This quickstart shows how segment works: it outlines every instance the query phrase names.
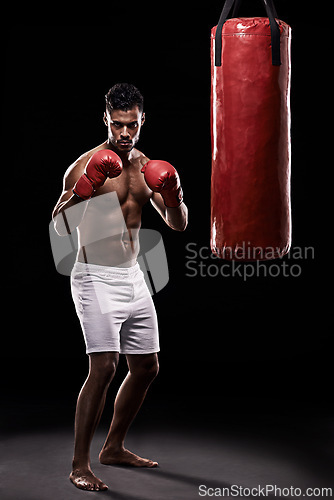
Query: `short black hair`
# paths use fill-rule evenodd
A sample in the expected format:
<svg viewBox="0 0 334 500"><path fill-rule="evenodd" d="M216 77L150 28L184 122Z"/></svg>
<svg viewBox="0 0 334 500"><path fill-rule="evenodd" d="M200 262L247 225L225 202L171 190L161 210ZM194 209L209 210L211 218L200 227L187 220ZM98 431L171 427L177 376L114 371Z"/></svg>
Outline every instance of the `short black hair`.
<svg viewBox="0 0 334 500"><path fill-rule="evenodd" d="M131 109L136 106L138 106L140 112L143 112L143 97L139 90L133 85L128 83L117 83L111 88L105 96L106 107L109 113L114 109L118 110L127 111Z"/></svg>

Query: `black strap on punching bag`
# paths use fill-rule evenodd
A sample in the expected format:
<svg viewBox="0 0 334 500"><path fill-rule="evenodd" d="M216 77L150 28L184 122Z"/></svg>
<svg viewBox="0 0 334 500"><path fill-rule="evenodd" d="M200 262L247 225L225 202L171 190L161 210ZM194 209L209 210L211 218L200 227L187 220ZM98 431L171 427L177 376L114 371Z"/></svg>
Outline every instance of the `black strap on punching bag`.
<svg viewBox="0 0 334 500"><path fill-rule="evenodd" d="M223 25L225 22L228 16L233 5L235 0L226 0L220 16L216 31L215 40L215 66L221 66L222 39L222 31Z"/></svg>
<svg viewBox="0 0 334 500"><path fill-rule="evenodd" d="M273 0L262 0L264 4L269 20L271 32L272 52L272 65L281 65L280 52L280 29L274 17L278 18L277 13L274 5ZM222 32L223 26L233 6L234 6L232 17L236 16L242 0L226 0L222 11L220 17L217 27L215 39L215 66L221 66L222 37Z"/></svg>
<svg viewBox="0 0 334 500"><path fill-rule="evenodd" d="M232 13L232 17L234 18L237 17L238 13L241 3L242 0L235 0L234 8ZM273 13L275 18L278 18L276 10L274 5L272 1L272 7Z"/></svg>

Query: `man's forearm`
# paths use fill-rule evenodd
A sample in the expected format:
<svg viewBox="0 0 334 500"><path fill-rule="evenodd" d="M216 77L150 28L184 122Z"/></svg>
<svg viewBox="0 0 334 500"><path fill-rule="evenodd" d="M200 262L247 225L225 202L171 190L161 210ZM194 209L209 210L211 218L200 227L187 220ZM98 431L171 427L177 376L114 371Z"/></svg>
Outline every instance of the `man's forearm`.
<svg viewBox="0 0 334 500"><path fill-rule="evenodd" d="M66 201L59 204L55 209L53 213L53 218L56 230L59 235L64 236L72 232L81 222L85 212L87 205L87 201L83 201L77 195L72 195L71 198Z"/></svg>
<svg viewBox="0 0 334 500"><path fill-rule="evenodd" d="M188 210L186 205L182 202L180 206L171 208L166 207L165 218L168 225L173 229L179 231L183 231L186 229L188 221Z"/></svg>

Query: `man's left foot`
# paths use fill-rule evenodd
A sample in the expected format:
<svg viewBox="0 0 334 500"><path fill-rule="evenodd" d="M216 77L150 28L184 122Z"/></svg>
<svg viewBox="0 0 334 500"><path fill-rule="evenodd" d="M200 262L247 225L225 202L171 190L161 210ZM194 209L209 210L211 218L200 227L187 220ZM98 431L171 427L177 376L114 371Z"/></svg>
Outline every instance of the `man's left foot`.
<svg viewBox="0 0 334 500"><path fill-rule="evenodd" d="M157 467L158 463L148 459L142 458L136 455L125 448L114 450L116 449L108 449L102 450L99 456L100 463L104 465L126 465L136 467L146 467L150 468Z"/></svg>

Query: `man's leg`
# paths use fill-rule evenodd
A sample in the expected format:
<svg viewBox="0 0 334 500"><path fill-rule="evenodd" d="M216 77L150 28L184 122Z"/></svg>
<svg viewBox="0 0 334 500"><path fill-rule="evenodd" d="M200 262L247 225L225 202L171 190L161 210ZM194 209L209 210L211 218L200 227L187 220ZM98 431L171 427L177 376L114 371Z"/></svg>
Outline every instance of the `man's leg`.
<svg viewBox="0 0 334 500"><path fill-rule="evenodd" d="M137 456L124 448L124 440L129 427L141 406L143 402L148 389L151 383L157 375L159 367L157 353L152 354L138 355L126 355L129 371L123 383L120 388L115 400L114 413L109 432L106 441L100 454L100 462L105 465L124 464L140 467L155 467L158 463Z"/></svg>
<svg viewBox="0 0 334 500"><path fill-rule="evenodd" d="M90 353L90 360L89 375L82 388L78 398L75 419L75 440L73 464L73 468L70 477L71 481L79 488L87 490L103 490L108 487L94 475L90 467L90 446L96 428L99 422L104 408L107 391L111 381L114 376L117 367L119 356L118 352Z"/></svg>

